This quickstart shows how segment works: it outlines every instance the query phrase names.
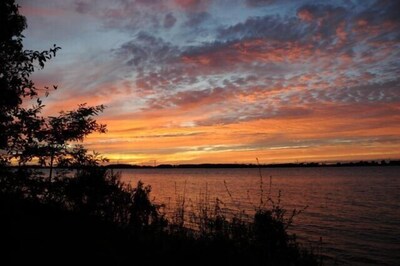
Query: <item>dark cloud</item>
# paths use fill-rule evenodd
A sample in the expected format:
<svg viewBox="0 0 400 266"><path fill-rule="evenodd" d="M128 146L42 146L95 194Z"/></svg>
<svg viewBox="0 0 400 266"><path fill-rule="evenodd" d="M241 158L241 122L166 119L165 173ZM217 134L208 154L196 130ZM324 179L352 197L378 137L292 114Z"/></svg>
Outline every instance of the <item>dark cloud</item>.
<svg viewBox="0 0 400 266"><path fill-rule="evenodd" d="M252 7L258 7L272 4L278 1L274 0L246 0L245 2L247 6Z"/></svg>
<svg viewBox="0 0 400 266"><path fill-rule="evenodd" d="M358 14L354 19L354 24L358 26L356 29L359 32L369 32L373 37L371 41L376 42L383 42L400 41L400 1L377 1L374 5Z"/></svg>
<svg viewBox="0 0 400 266"><path fill-rule="evenodd" d="M393 21L400 22L400 15L399 17L400 9L400 2L398 1L385 0L381 1L376 1L370 6L359 14L358 13L357 19L365 19L370 22L376 24L382 23L384 21Z"/></svg>
<svg viewBox="0 0 400 266"><path fill-rule="evenodd" d="M351 15L350 11L343 7L335 7L327 5L304 5L299 8L297 12L298 16L296 17L267 16L263 17L252 17L241 23L228 27L219 29L219 39L227 40L231 41L238 40L260 39L271 40L282 42L293 42L312 45L316 49L325 49L336 44L338 36L338 30L342 30L344 37L350 29L348 25L348 21Z"/></svg>
<svg viewBox="0 0 400 266"><path fill-rule="evenodd" d="M302 19L301 14L308 14L310 17L307 19L312 19L307 21L313 24L316 31L315 33L320 35L324 40L331 41L330 37L336 37L336 31L340 23L345 23L347 19L351 18L351 11L343 7L337 7L326 5L305 5L298 9L297 15Z"/></svg>
<svg viewBox="0 0 400 266"><path fill-rule="evenodd" d="M185 26L190 27L194 27L199 25L211 17L211 16L209 13L205 12L200 12L198 13L188 13L187 16L187 21L185 22Z"/></svg>
<svg viewBox="0 0 400 266"><path fill-rule="evenodd" d="M148 107L153 110L156 109L161 109L174 108L185 109L189 108L191 109L201 107L205 105L209 106L216 103L220 103L226 101L232 97L234 92L226 88L212 88L196 91L191 90L189 91L178 92L167 96L162 97L158 97L154 99L150 99Z"/></svg>
<svg viewBox="0 0 400 266"><path fill-rule="evenodd" d="M161 5L163 1L164 0L137 0L133 2L136 4L139 5ZM132 2L130 1L122 0L124 1L122 2Z"/></svg>
<svg viewBox="0 0 400 266"><path fill-rule="evenodd" d="M92 5L87 1L75 1L75 9L78 13L85 14L89 12L92 9Z"/></svg>
<svg viewBox="0 0 400 266"><path fill-rule="evenodd" d="M79 13L88 14L98 18L106 29L116 29L120 31L134 32L135 33L143 28L147 28L157 29L162 26L165 18L164 14L166 13L167 9L165 5L165 1L159 0L137 0L133 1L123 0L110 1L104 0L90 0L86 1L78 0L75 3L75 10Z"/></svg>
<svg viewBox="0 0 400 266"><path fill-rule="evenodd" d="M179 49L171 44L164 41L161 37L156 37L145 32L139 32L134 39L130 41L125 43L118 49L114 51L119 57L125 61L128 65L133 66L139 69L150 68L164 64L169 63L179 55Z"/></svg>
<svg viewBox="0 0 400 266"><path fill-rule="evenodd" d="M233 124L241 122L245 122L258 120L269 119L287 119L304 118L313 115L313 109L308 107L300 106L289 106L276 108L270 104L263 103L255 104L254 103L250 106L241 106L237 108L231 107L234 110L226 110L217 115L212 116L205 119L199 120L195 123L200 126L207 126L222 125Z"/></svg>
<svg viewBox="0 0 400 266"><path fill-rule="evenodd" d="M322 102L327 101L333 102L352 103L358 103L391 102L400 102L400 78L392 81L386 82L378 82L370 84L335 89L331 89L330 92L326 92L319 95L318 99Z"/></svg>
<svg viewBox="0 0 400 266"><path fill-rule="evenodd" d="M311 19L316 20L323 20L325 21L334 22L338 20L341 20L346 16L351 14L350 10L348 10L344 7L339 6L323 5L311 4L307 4L302 6L297 10L297 14L306 13L310 14L311 15Z"/></svg>
<svg viewBox="0 0 400 266"><path fill-rule="evenodd" d="M163 26L164 24L164 28L170 28L174 26L177 20L173 15L172 13L169 13L165 16Z"/></svg>
<svg viewBox="0 0 400 266"><path fill-rule="evenodd" d="M324 90L313 89L304 91L293 91L291 97L283 97L280 93L278 98L274 97L263 97L262 90L250 90L255 96L257 100L248 104L244 102L238 106L232 105L226 106L223 112L203 120L196 121L196 125L209 126L220 124L228 124L246 121L269 119L291 119L311 117L319 113L327 113L331 115L335 114L339 116L350 116L350 112L359 109L351 115L359 117L361 116L370 117L374 116L378 117L399 114L399 110L386 106L376 109L369 107L372 104L398 104L400 101L400 80L397 79L389 82L369 84L351 87L335 88ZM241 94L245 95L247 90L231 92L230 102L235 97Z"/></svg>
<svg viewBox="0 0 400 266"><path fill-rule="evenodd" d="M218 39L230 41L237 40L264 38L282 41L300 40L308 37L313 30L307 25L301 25L297 19L295 18L284 19L278 16L266 16L264 17L253 17L246 20L245 22L224 28L219 29Z"/></svg>
<svg viewBox="0 0 400 266"><path fill-rule="evenodd" d="M302 91L293 91L290 96L281 98L279 98L277 104L282 106L288 104L301 106L311 104L319 105L330 104L346 104L353 105L351 104L392 103L400 103L400 80L398 79L386 82L372 82L354 86L345 86L341 87L337 86L333 86L328 89L323 89L313 88ZM362 81L358 82L362 84Z"/></svg>

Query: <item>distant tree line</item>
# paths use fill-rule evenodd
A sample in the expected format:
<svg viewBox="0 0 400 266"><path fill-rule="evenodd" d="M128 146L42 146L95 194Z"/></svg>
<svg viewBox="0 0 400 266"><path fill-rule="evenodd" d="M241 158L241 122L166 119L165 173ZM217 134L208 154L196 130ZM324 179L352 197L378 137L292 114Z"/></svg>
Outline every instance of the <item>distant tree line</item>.
<svg viewBox="0 0 400 266"><path fill-rule="evenodd" d="M379 161L369 161L347 162L339 162L325 163L317 162L295 163L288 163L266 164L225 164L227 163L219 164L213 164L209 163L201 164L160 164L156 166L148 165L124 164L119 163L117 164L107 164L103 166L111 169L136 168L159 168L163 169L168 168L261 168L279 168L302 167L340 167L363 166L400 166L400 160L381 160Z"/></svg>

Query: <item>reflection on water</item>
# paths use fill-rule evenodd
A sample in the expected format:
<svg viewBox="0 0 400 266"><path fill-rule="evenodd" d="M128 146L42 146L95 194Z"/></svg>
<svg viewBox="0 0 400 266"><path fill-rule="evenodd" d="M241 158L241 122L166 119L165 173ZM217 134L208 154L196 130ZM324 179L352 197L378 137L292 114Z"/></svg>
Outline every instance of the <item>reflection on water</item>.
<svg viewBox="0 0 400 266"><path fill-rule="evenodd" d="M339 262L351 265L400 265L400 167L343 167L339 168L262 168L262 189L264 197L271 193L272 198L276 199L280 189L282 194L281 201L283 206L288 210L309 207L295 221L294 227L290 230L300 236L302 241L318 242L321 236L323 243L323 253ZM152 186L152 196L158 202L165 203L170 211L174 209L176 196L185 194L186 206L194 206L207 195L212 202L217 198L223 202L222 206L227 213L240 209L250 215L260 203L260 177L258 169L125 169L121 171L123 180L134 185L140 180ZM270 188L270 176L273 182ZM227 188L232 196L230 198ZM328 263L333 264L333 259Z"/></svg>

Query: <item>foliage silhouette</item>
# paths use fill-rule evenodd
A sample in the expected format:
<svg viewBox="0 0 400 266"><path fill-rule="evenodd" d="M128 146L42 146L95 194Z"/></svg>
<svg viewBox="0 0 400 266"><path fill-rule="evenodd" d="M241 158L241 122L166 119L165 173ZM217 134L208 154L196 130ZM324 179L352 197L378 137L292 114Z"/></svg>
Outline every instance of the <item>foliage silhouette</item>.
<svg viewBox="0 0 400 266"><path fill-rule="evenodd" d="M35 129L36 123L40 121L37 115L43 107L39 99L37 106L30 108L23 108L22 105L24 99L28 97L32 98L38 95L39 90L30 78L36 67L43 68L46 61L54 57L60 48L55 45L47 51L41 51L23 50L23 38L22 31L27 27L25 17L19 14L18 7L13 0L5 0L0 2L0 104L0 149L8 149L12 145L16 145L23 140L22 136L26 134L29 139L29 133ZM49 88L45 88L46 92Z"/></svg>
<svg viewBox="0 0 400 266"><path fill-rule="evenodd" d="M92 157L87 155L87 150L80 145L75 145L71 147L70 142L82 141L86 135L96 132L105 133L106 129L105 125L97 123L92 117L98 114L104 110L104 106L86 107L86 104L80 104L77 110L66 112L62 112L56 117L50 117L42 120L39 126L32 135L32 139L26 144L23 152L20 156L20 161L30 161L34 157L38 157L40 165L45 166L48 164L50 168L49 178L51 181L54 162L55 159L60 166L66 167L94 165L105 159L95 160L96 154Z"/></svg>
<svg viewBox="0 0 400 266"><path fill-rule="evenodd" d="M68 251L71 245L80 245L75 242L83 241L89 245L85 254L75 252L68 255L71 263L79 261L78 254L88 262L93 255L92 247L107 252L108 263L135 263L151 265L162 263L187 263L192 260L203 263L218 263L226 265L319 265L317 258L311 251L301 248L294 238L287 234L285 220L283 215L279 219L277 215L285 212L280 206L274 210L264 207L258 210L251 221L245 221L238 216L228 219L218 208L218 202L198 214L199 230L194 230L168 220L162 211L162 206L153 203L150 199L151 186L144 186L140 180L135 188L121 182L119 175L102 167L89 167L81 169L72 177L61 178L51 183L43 182L41 178L18 179L20 188L14 191L15 183L7 188L1 184L0 203L0 212L8 219L17 219L22 227L31 227L30 223L45 223L48 227L41 227L25 232L29 237L36 229L43 235L35 237L46 243L45 247L56 245ZM9 241L22 241L26 237L18 233L18 229L10 225L2 225L0 230L13 228L15 234L8 235ZM93 262L104 262L104 254L97 254ZM88 227L99 228L90 234L90 238L86 240ZM23 245L17 251L25 252L31 248ZM121 252L115 253L111 248L116 246ZM45 259L54 255L46 254L39 259ZM22 188L38 188L35 192ZM75 238L63 234L65 230ZM23 171L13 173L20 177ZM64 220L71 221L73 225L66 224ZM52 251L59 255L61 251ZM99 247L98 241L104 244ZM16 209L14 205L21 206ZM18 209L18 214L13 212ZM135 262L130 261L135 257Z"/></svg>
<svg viewBox="0 0 400 266"><path fill-rule="evenodd" d="M52 180L53 167L55 162L63 166L71 166L93 164L93 158L86 155L88 151L79 145L69 145L73 142L82 141L85 136L94 132L104 133L106 129L105 125L97 123L93 118L105 109L103 105L91 107L82 104L75 110L61 113L57 116L43 117L41 113L44 107L39 94L43 93L30 78L35 69L42 68L48 60L55 56L60 47L55 46L47 51L38 51L24 50L22 42L24 37L21 32L27 27L25 18L18 11L19 6L15 4L14 0L5 0L0 3L1 16L0 33L0 150L5 150L7 154L2 153L0 163L5 166L13 157L22 166L36 158L42 166L50 166L49 179ZM35 104L29 108L23 106L23 101L36 100ZM43 92L46 97L49 92L49 88L45 87ZM57 90L57 85L52 87Z"/></svg>

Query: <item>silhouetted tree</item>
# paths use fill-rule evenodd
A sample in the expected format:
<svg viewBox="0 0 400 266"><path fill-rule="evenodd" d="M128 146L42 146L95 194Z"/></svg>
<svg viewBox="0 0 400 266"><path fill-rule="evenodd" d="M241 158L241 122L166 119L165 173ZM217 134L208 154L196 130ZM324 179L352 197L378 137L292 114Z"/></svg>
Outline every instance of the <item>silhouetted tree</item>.
<svg viewBox="0 0 400 266"><path fill-rule="evenodd" d="M50 166L50 176L51 180L53 166L55 162L70 166L77 163L86 164L93 164L99 161L93 157L87 155L87 151L81 145L75 146L70 145L71 142L82 141L85 136L93 132L104 133L106 126L98 123L92 118L104 110L104 105L89 107L84 104L79 105L76 110L60 113L59 115L46 118L40 115L44 106L39 97L41 91L30 78L35 69L44 67L46 61L52 58L60 48L55 45L50 49L42 52L23 49L22 41L24 37L21 32L27 27L25 18L17 12L19 7L14 0L5 0L0 2L0 150L6 151L7 154L2 153L0 162L5 164L12 158L16 158L20 164L24 164L37 158L41 164ZM28 108L22 105L25 100L36 100L35 104ZM47 97L49 88L45 87L42 92Z"/></svg>
<svg viewBox="0 0 400 266"><path fill-rule="evenodd" d="M41 51L23 50L23 46L22 41L24 37L21 32L27 27L25 17L19 14L18 10L19 6L15 4L14 0L4 0L0 2L0 149L6 150L16 142L21 142L21 136L16 136L15 129L22 129L27 126L34 126L37 121L37 115L43 106L38 99L37 106L30 108L22 108L21 105L24 99L28 97L32 98L37 96L39 90L30 78L36 67L43 68L46 61L52 58L60 48L56 46L46 51Z"/></svg>
<svg viewBox="0 0 400 266"><path fill-rule="evenodd" d="M40 119L37 125L35 125L35 130L29 134L30 140L21 147L19 154L15 153L15 157L18 157L20 162L26 162L31 160L37 156L41 165L50 167L49 179L51 179L53 167L55 162L65 167L71 167L94 166L99 162L104 160L95 153L92 155L87 153L87 150L81 145L71 145L71 142L83 141L85 136L93 132L105 133L106 126L98 123L92 118L104 110L104 105L89 107L82 103L76 110L66 112L62 112L58 115Z"/></svg>

